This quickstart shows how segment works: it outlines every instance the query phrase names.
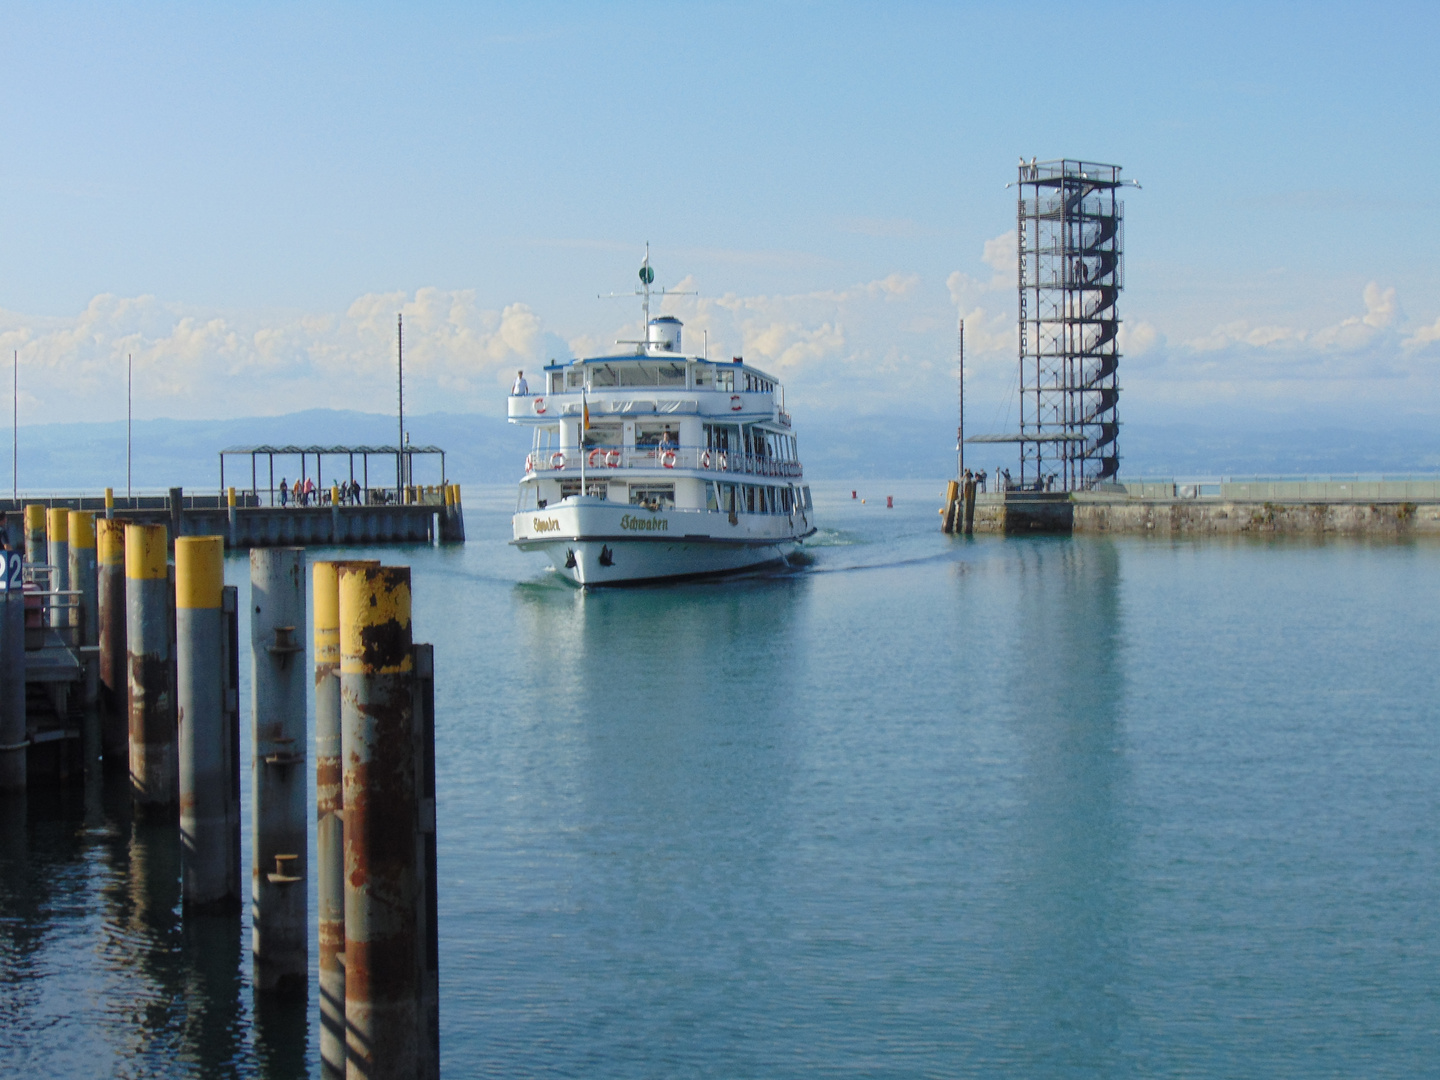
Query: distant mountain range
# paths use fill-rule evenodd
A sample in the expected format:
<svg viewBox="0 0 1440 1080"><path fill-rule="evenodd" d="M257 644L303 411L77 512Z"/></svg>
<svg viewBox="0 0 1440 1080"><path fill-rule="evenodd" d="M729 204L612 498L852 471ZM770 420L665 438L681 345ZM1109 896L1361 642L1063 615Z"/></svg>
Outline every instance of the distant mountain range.
<svg viewBox="0 0 1440 1080"><path fill-rule="evenodd" d="M1126 424L1122 433L1123 475L1133 477L1283 474L1440 473L1440 439L1433 428L1416 424L1361 429L1324 426L1286 426L1260 420L1245 424ZM394 417L343 410L314 409L282 416L205 421L149 420L134 423L133 484L137 491L177 486L211 492L219 487L219 450L236 445L393 445L397 434ZM859 415L797 410L796 428L807 475L815 479L940 478L953 474L955 421L943 415ZM29 493L125 488L126 432L123 422L21 426L19 433L19 487ZM447 478L465 483L509 483L519 479L529 433L491 415L435 413L407 418L412 442L445 448ZM227 459L227 480L241 487L248 480L249 462ZM417 464L417 482L439 482L439 463ZM276 460L276 477L294 478L299 461ZM1013 462L1013 448L987 447L984 452L996 461ZM325 460L325 481L344 477L341 460ZM372 476L394 476L383 461L372 459ZM981 463L979 449L971 448L966 459Z"/></svg>

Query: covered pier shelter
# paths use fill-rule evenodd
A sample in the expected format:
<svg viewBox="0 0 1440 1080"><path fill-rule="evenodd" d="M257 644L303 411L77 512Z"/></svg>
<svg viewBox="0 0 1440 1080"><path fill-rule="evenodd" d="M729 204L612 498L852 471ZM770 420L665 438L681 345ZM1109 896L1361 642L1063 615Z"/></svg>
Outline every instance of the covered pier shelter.
<svg viewBox="0 0 1440 1080"><path fill-rule="evenodd" d="M313 479L317 488L328 489L323 466L324 458L345 458L344 473L339 477L332 475L330 479L360 484L363 505L398 503L407 501L404 497L405 490L417 485L414 469L414 457L439 456L438 486L446 485L445 450L433 445L407 445L401 446L388 445L332 446L267 445L227 447L219 452L220 492L226 491L226 458L250 457L252 505L276 505L277 478L274 459L281 458L281 479L285 478L286 458L298 459L297 480ZM369 481L369 462L372 457L386 459L397 471L390 476L397 482L373 485ZM267 499L260 498L258 463L260 457L267 458ZM230 470L233 478L236 465L233 461ZM233 485L243 490L243 472L242 483Z"/></svg>

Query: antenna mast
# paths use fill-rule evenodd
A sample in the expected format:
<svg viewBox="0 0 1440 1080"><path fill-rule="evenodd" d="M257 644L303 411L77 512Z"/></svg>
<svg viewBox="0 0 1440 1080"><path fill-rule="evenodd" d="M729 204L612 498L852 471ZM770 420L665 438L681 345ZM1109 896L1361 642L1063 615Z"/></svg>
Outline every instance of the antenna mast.
<svg viewBox="0 0 1440 1080"><path fill-rule="evenodd" d="M965 469L964 462L964 322L962 317L959 321L958 334L959 424L957 432L957 477L963 481Z"/></svg>
<svg viewBox="0 0 1440 1080"><path fill-rule="evenodd" d="M403 313L397 313L397 358L398 406L397 467L397 503L404 503L404 464L403 377Z"/></svg>

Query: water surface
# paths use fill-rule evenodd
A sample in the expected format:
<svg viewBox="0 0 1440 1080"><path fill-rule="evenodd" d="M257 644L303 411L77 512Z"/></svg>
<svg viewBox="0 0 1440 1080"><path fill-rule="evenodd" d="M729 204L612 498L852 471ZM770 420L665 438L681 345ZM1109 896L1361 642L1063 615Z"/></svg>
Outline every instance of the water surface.
<svg viewBox="0 0 1440 1080"><path fill-rule="evenodd" d="M448 1076L658 1077L1009 1076L1412 1076L1436 1073L1440 1052L1440 806L1436 712L1440 548L1430 544L1125 538L949 539L938 534L938 484L898 484L816 489L821 532L805 568L718 583L578 593L506 545L511 489L467 490L470 542L462 548L383 548L375 555L414 567L416 638L436 643L443 1069ZM18 1075L315 1076L315 1001L256 1010L248 980L248 920L181 920L173 832L129 822L122 791L97 784L0 810L0 1071Z"/></svg>

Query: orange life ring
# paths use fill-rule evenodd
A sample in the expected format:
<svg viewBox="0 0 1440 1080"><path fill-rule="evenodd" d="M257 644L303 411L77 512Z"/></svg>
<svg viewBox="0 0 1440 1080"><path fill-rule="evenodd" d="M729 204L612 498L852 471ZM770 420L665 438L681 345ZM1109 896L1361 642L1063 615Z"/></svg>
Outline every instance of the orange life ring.
<svg viewBox="0 0 1440 1080"><path fill-rule="evenodd" d="M555 451L550 458L550 464L553 470L560 470L565 467L566 459L566 455L560 451Z"/></svg>
<svg viewBox="0 0 1440 1080"><path fill-rule="evenodd" d="M525 473L528 474L534 469L534 463L531 455L527 454L525 460Z"/></svg>
<svg viewBox="0 0 1440 1080"><path fill-rule="evenodd" d="M719 471L726 471L728 464L727 455L722 451L717 456L717 467Z"/></svg>
<svg viewBox="0 0 1440 1080"><path fill-rule="evenodd" d="M660 456L660 463L664 468L671 469L675 467L677 456L675 450L664 450Z"/></svg>
<svg viewBox="0 0 1440 1080"><path fill-rule="evenodd" d="M597 447L591 451L588 457L588 463L591 468L596 467L597 459L603 457L603 449Z"/></svg>
<svg viewBox="0 0 1440 1080"><path fill-rule="evenodd" d="M731 396L731 411L740 411L743 406L743 399L737 394Z"/></svg>
<svg viewBox="0 0 1440 1080"><path fill-rule="evenodd" d="M615 468L620 465L622 458L621 452L617 449L610 449L605 453L604 460L604 464L610 468Z"/></svg>
<svg viewBox="0 0 1440 1080"><path fill-rule="evenodd" d="M711 464L711 455L709 449L703 451L700 458L700 465L702 469L709 469Z"/></svg>
<svg viewBox="0 0 1440 1080"><path fill-rule="evenodd" d="M544 396L534 398L532 405L534 413L538 415L542 415L547 411Z"/></svg>

